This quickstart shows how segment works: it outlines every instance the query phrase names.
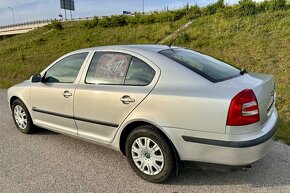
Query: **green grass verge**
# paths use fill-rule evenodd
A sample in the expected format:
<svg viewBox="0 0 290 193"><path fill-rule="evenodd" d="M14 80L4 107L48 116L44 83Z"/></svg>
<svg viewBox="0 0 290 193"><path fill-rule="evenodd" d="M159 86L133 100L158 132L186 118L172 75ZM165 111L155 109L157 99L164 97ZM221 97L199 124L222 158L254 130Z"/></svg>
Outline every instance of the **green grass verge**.
<svg viewBox="0 0 290 193"><path fill-rule="evenodd" d="M276 137L290 145L290 74L290 10L285 11L268 12L246 17L240 17L236 16L229 18L224 17L224 15L219 13L209 16L202 16L196 19L190 28L185 31L175 43L175 45L184 46L209 54L233 64L239 67L246 67L248 71L272 74L275 76L276 84L277 98L276 105L279 112L280 120L280 125ZM104 28L99 26L89 29L84 27L82 22L65 23L62 31L54 30L43 27L28 33L5 39L0 40L0 88L7 88L28 78L32 75L39 72L56 59L66 53L77 49L95 46L121 44L142 44L147 43L154 44L171 33L180 26L188 21L184 18L174 23L167 22L163 23L128 25L123 27L116 27Z"/></svg>

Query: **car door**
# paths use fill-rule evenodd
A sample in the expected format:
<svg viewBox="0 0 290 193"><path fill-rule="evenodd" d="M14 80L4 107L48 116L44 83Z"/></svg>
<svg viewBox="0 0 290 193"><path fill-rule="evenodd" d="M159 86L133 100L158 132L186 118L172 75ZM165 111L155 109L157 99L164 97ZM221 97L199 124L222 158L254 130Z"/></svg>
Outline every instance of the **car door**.
<svg viewBox="0 0 290 193"><path fill-rule="evenodd" d="M73 117L73 101L75 89L79 81L80 70L88 54L87 52L70 55L61 59L53 65L45 72L41 82L39 83L33 83L31 87L30 96L34 122L36 125L68 134L77 135L77 129Z"/></svg>
<svg viewBox="0 0 290 193"><path fill-rule="evenodd" d="M88 68L86 76L85 75L76 89L74 105L74 113L79 136L92 140L105 143L111 142L116 133L119 126L129 114L150 92L156 84L159 75L158 68L152 64L150 65L142 60L129 54L114 52L96 52Z"/></svg>

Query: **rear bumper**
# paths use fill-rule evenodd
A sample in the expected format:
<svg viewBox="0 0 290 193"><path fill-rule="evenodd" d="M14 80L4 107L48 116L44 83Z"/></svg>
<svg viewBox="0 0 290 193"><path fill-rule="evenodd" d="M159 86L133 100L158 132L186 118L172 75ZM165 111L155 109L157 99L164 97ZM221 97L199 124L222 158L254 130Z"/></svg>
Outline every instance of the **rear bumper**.
<svg viewBox="0 0 290 193"><path fill-rule="evenodd" d="M227 165L236 166L248 165L262 158L270 149L273 143L273 137L276 131L278 126L277 122L278 118L278 114L275 109L267 122L262 129L257 132L245 134L237 135L222 134L224 135L216 134L209 134L209 138L204 138L205 134L199 135L203 137L199 137L197 133L193 131L186 130L180 129L166 128L167 133L171 139L177 150L182 161L193 161L210 163ZM170 137L176 135L172 138Z"/></svg>

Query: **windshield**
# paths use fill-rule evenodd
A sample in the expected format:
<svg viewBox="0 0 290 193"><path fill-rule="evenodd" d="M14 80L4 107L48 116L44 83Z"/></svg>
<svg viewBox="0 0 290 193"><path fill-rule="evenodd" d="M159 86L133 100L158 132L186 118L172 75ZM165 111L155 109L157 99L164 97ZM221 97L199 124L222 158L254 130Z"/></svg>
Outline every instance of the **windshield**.
<svg viewBox="0 0 290 193"><path fill-rule="evenodd" d="M209 56L198 52L186 49L176 48L178 49L171 49L160 51L159 53L173 60L191 70L205 78L213 82L218 82L229 79L235 77L240 76L240 70L226 63Z"/></svg>

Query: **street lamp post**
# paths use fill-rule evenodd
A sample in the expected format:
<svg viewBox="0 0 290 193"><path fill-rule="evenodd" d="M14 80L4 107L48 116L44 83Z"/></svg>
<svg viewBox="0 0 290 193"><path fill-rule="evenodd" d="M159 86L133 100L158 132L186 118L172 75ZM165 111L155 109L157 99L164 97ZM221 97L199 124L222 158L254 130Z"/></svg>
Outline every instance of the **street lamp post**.
<svg viewBox="0 0 290 193"><path fill-rule="evenodd" d="M145 4L144 0L143 1L143 15L145 12Z"/></svg>
<svg viewBox="0 0 290 193"><path fill-rule="evenodd" d="M14 10L12 7L8 7L8 9L11 9L12 13L13 20L13 24L15 24Z"/></svg>

